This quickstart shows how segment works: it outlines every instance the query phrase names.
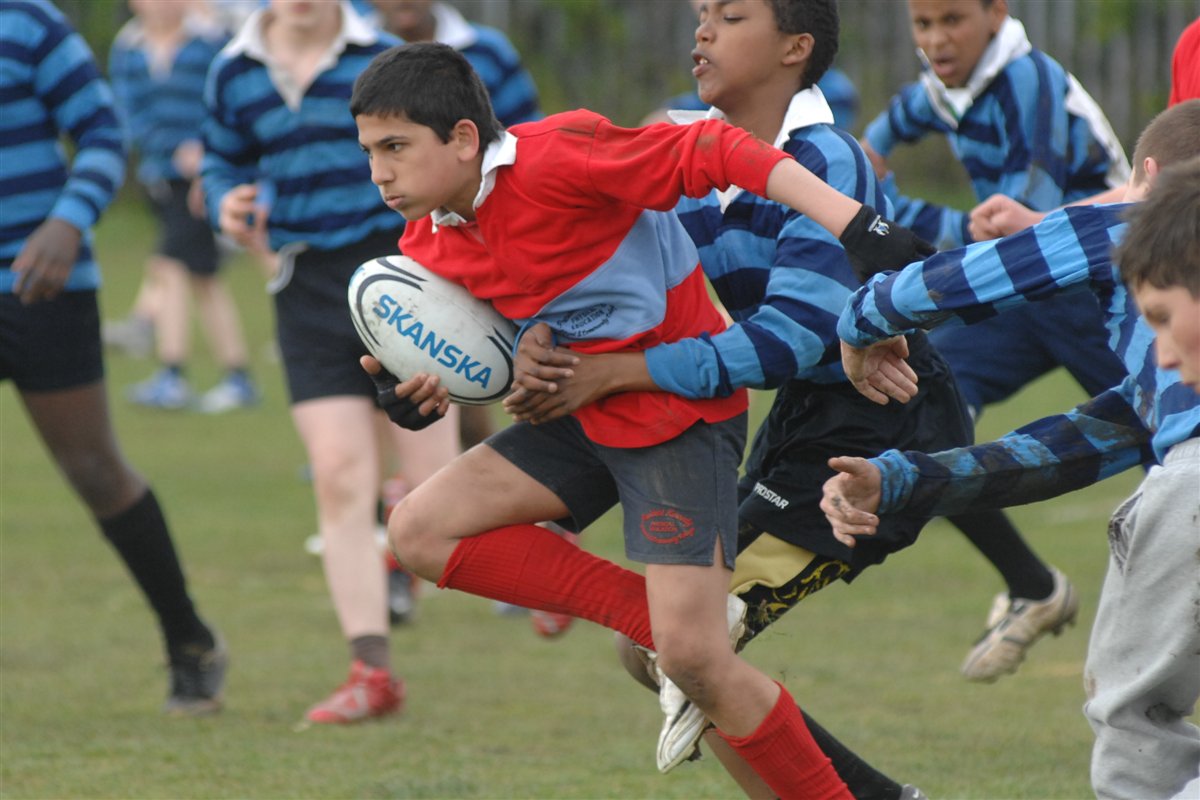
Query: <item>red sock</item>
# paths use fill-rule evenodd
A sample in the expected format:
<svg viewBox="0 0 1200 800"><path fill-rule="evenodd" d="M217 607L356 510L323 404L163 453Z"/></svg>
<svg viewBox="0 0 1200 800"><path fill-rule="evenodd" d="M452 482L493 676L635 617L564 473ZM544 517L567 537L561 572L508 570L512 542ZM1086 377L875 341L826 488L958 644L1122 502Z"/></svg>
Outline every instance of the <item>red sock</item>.
<svg viewBox="0 0 1200 800"><path fill-rule="evenodd" d="M781 692L777 703L754 732L744 737L736 737L717 731L770 787L783 800L854 800L849 791L811 735L798 708L789 693L780 685Z"/></svg>
<svg viewBox="0 0 1200 800"><path fill-rule="evenodd" d="M450 557L438 585L529 608L567 614L589 620L625 634L639 644L653 649L643 576L586 552L554 533L536 525L513 525L462 539Z"/></svg>

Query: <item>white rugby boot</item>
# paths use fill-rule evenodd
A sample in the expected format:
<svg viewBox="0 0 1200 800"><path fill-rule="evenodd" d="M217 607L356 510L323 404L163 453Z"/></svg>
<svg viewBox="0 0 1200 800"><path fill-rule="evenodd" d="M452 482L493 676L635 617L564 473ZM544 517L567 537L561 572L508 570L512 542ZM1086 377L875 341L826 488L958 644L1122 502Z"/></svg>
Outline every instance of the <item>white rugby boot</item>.
<svg viewBox="0 0 1200 800"><path fill-rule="evenodd" d="M987 629L971 650L960 670L969 681L993 682L1003 675L1015 672L1024 659L1027 651L1047 632L1059 635L1066 626L1075 624L1078 613L1079 601L1077 593L1067 577L1058 569L1051 567L1054 581L1054 590L1048 598L1038 601L1011 597L1006 593L997 594L987 620Z"/></svg>

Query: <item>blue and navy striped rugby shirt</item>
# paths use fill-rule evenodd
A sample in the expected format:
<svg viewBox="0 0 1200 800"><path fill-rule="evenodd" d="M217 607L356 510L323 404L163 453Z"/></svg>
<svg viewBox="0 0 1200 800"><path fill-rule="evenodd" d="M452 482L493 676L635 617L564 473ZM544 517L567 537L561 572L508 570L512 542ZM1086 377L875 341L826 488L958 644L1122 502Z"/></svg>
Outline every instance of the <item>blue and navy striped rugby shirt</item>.
<svg viewBox="0 0 1200 800"><path fill-rule="evenodd" d="M376 232L402 229L402 220L382 203L377 188L371 183L369 165L359 146L356 125L348 106L355 79L377 54L399 43L398 39L375 29L355 13L348 2L341 2L342 26L335 62L319 73L302 93L279 88L273 80L261 36L262 20L269 10L257 10L214 62L209 72L205 98L210 112L204 126L205 154L202 171L210 220L218 221L220 199L237 185L266 180L275 191L268 221L270 247L277 251L286 244L304 242L313 249L330 250L353 244Z"/></svg>
<svg viewBox="0 0 1200 800"><path fill-rule="evenodd" d="M1011 236L942 253L898 272L876 276L852 296L839 321L839 335L858 347L911 329L987 319L1005 308L1065 292L1093 291L1104 312L1111 348L1121 358L1129 374L1124 382L1069 412L1039 420L991 443L934 455L889 451L874 461L884 472L887 491L881 511L904 505L940 515L980 505L999 507L1044 499L1084 486L1156 457L1160 462L1172 446L1200 434L1200 396L1180 381L1178 371L1158 369L1153 350L1153 333L1140 315L1110 255L1128 227L1120 215L1127 204L1070 207L1048 215L1041 223Z"/></svg>
<svg viewBox="0 0 1200 800"><path fill-rule="evenodd" d="M126 150L110 87L101 77L90 48L53 4L40 0L5 0L0 3L0 165L0 291L12 292L14 276L10 268L28 236L48 218L62 219L84 233L78 259L66 283L66 290L96 289L101 277L90 247L90 229L111 201L124 178ZM69 167L60 138L65 134L76 147Z"/></svg>

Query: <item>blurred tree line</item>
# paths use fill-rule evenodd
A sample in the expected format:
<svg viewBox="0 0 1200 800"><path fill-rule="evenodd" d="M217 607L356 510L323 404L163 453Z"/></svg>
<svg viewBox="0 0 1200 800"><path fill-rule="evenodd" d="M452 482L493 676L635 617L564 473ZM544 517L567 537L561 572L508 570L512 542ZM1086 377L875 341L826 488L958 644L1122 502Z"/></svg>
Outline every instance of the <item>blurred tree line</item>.
<svg viewBox="0 0 1200 800"><path fill-rule="evenodd" d="M690 90L695 20L686 0L453 0L466 17L506 30L537 81L546 112L587 106L621 123L632 125L670 96ZM1009 0L1010 12L1024 23L1032 42L1072 71L1105 111L1129 153L1139 131L1165 103L1169 89L1170 55L1180 33L1200 12L1200 0ZM904 0L841 0L841 45L836 64L853 79L862 97L856 132L886 105L888 98L918 72ZM124 0L58 0L104 62L112 37L129 15ZM930 172L944 172L942 151L928 155Z"/></svg>

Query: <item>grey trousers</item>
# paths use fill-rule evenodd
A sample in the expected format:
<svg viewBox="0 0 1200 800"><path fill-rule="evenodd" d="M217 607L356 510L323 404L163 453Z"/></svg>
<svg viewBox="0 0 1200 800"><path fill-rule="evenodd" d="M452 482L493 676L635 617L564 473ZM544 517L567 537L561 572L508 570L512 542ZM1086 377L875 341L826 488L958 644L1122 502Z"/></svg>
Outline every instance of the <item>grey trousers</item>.
<svg viewBox="0 0 1200 800"><path fill-rule="evenodd" d="M1200 437L1176 445L1168 452L1164 465L1152 468L1136 492L1113 514L1109 529L1110 559L1089 644L1085 677L1085 714L1096 736L1091 765L1092 787L1100 800L1200 799L1200 729L1184 719L1193 713L1200 693Z"/></svg>

